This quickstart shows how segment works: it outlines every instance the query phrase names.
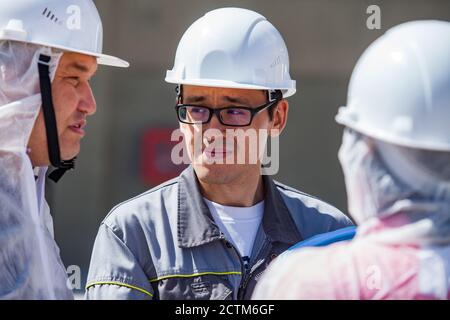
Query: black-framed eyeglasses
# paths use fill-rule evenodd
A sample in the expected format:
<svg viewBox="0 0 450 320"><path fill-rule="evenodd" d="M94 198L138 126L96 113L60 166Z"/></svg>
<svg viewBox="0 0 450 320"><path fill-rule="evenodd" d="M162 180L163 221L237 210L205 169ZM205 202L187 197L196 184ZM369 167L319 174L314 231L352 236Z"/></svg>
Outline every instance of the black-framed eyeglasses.
<svg viewBox="0 0 450 320"><path fill-rule="evenodd" d="M262 111L277 104L282 99L278 98L255 108L240 106L231 106L214 109L209 107L189 104L179 104L175 106L178 118L180 122L188 124L206 124L210 122L214 113L221 124L226 126L241 127L249 126L256 115Z"/></svg>

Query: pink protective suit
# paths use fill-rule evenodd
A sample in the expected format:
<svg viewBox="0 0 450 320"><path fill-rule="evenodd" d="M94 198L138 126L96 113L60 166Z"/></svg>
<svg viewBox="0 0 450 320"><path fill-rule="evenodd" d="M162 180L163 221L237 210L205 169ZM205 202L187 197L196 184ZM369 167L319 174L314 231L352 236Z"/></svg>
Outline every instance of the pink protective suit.
<svg viewBox="0 0 450 320"><path fill-rule="evenodd" d="M359 225L356 237L351 241L334 244L327 247L297 249L281 256L274 261L263 275L254 292L253 299L450 299L450 207L448 182L441 183L437 180L427 185L421 181L420 188L406 184L393 174L389 162L398 165L407 163L413 168L407 175L415 177L413 170L422 170L426 167L429 172L436 171L441 176L449 174L450 155L446 154L438 155L408 150L394 155L394 162L384 161L382 146L376 146L376 142L352 131L347 130L344 134L343 144L339 154L345 176L350 211ZM402 169L409 169L403 164ZM401 157L409 155L410 159Z"/></svg>
<svg viewBox="0 0 450 320"><path fill-rule="evenodd" d="M324 248L309 248L300 250L280 259L273 264L258 288L254 296L255 299L378 299L450 299L450 246L434 246L424 247L412 244L394 244L384 243L381 235L387 230L392 229L402 218L396 217L395 221L379 221L370 228L363 230L359 230L355 239L349 242L338 243Z"/></svg>

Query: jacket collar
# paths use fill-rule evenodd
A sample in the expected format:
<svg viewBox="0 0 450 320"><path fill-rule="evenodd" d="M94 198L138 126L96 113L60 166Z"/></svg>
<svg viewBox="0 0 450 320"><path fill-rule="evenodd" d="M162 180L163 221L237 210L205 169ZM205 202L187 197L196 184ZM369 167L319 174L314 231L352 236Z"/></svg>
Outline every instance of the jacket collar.
<svg viewBox="0 0 450 320"><path fill-rule="evenodd" d="M209 243L222 238L221 232L215 223L199 189L199 183L193 167L189 166L179 177L178 190L178 243L179 247L185 248L198 246ZM271 242L280 242L293 245L303 240L289 212L275 183L270 177L265 175L263 177L265 193L264 199L265 203L264 214L262 222L263 229Z"/></svg>

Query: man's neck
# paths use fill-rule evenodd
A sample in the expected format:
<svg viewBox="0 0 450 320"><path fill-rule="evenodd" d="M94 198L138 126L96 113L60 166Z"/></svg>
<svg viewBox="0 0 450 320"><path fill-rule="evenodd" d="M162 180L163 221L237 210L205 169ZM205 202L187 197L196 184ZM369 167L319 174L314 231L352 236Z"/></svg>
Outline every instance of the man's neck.
<svg viewBox="0 0 450 320"><path fill-rule="evenodd" d="M201 192L204 197L211 201L225 206L242 207L250 207L260 202L264 199L264 186L262 177L258 171L257 175L253 174L242 176L235 181L225 184L212 184L199 181Z"/></svg>

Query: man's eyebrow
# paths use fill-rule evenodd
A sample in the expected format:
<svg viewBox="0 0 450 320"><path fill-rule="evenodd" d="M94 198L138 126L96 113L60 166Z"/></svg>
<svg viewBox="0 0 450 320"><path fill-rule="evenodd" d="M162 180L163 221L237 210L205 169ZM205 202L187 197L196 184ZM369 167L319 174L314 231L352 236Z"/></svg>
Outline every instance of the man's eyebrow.
<svg viewBox="0 0 450 320"><path fill-rule="evenodd" d="M231 103L240 104L248 104L249 102L247 98L243 97L236 97L224 96L223 99L224 100Z"/></svg>
<svg viewBox="0 0 450 320"><path fill-rule="evenodd" d="M84 65L77 62L74 62L67 67L70 69L75 69L83 73L89 73L90 69Z"/></svg>
<svg viewBox="0 0 450 320"><path fill-rule="evenodd" d="M222 100L226 100L224 101L235 104L245 104L245 105L249 103L248 99L244 97L238 97L224 96L223 95ZM188 96L184 99L186 103L196 103L203 102L207 99L206 98L205 96Z"/></svg>
<svg viewBox="0 0 450 320"><path fill-rule="evenodd" d="M190 103L197 103L205 101L207 99L203 96L189 96L185 98L185 102Z"/></svg>

